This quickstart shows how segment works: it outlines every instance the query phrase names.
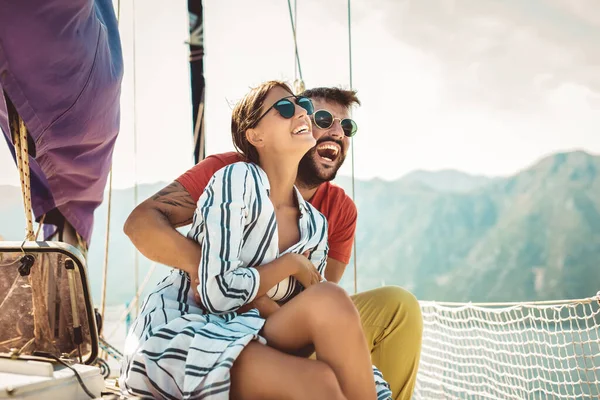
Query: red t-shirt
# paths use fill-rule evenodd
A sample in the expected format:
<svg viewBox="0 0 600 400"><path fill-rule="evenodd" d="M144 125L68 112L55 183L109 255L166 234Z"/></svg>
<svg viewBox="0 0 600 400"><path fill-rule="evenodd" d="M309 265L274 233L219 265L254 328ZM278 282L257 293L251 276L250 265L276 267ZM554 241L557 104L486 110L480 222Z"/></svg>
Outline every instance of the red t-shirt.
<svg viewBox="0 0 600 400"><path fill-rule="evenodd" d="M355 204L342 188L329 182L320 185L316 192L309 202L326 217L328 224L329 257L346 264L350 261L357 218L357 212ZM209 156L176 179L189 193L196 203L214 173L225 166L242 160L241 156L236 151Z"/></svg>

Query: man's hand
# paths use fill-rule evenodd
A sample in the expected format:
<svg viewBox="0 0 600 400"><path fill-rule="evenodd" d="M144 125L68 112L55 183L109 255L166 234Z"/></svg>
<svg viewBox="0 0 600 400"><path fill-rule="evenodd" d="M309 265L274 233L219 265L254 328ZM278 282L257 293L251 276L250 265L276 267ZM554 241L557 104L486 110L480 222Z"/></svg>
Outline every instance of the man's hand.
<svg viewBox="0 0 600 400"><path fill-rule="evenodd" d="M201 299L198 290L199 281L198 272L196 269L194 272L189 274L190 275L190 279L192 283L192 289L194 294L194 298L196 302L199 306L202 306Z"/></svg>
<svg viewBox="0 0 600 400"><path fill-rule="evenodd" d="M279 309L280 307L275 301L265 295L255 299L253 302L252 302L242 307L238 310L238 313L243 313L248 311L254 308L258 309L259 312L262 318L267 318Z"/></svg>

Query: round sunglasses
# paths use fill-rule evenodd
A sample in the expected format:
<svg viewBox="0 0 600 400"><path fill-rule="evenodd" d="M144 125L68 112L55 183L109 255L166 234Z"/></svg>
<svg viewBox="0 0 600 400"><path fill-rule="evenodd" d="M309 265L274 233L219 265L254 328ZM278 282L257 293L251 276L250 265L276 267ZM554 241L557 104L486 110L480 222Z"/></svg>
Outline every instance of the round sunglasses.
<svg viewBox="0 0 600 400"><path fill-rule="evenodd" d="M296 109L295 106L296 104L306 110L308 115L312 115L314 111L313 103L309 98L301 96L288 96L281 99L276 102L260 116L254 125L256 126L260 121L264 117L269 113L271 109L275 109L282 117L288 119L292 118L295 114ZM294 99L294 103L293 101L289 99Z"/></svg>
<svg viewBox="0 0 600 400"><path fill-rule="evenodd" d="M331 127L335 121L335 120L339 120L343 131L346 137L351 137L355 135L357 131L357 125L355 121L349 118L342 119L334 117L329 111L325 110L318 110L313 113L312 116L315 125L322 129L327 129Z"/></svg>

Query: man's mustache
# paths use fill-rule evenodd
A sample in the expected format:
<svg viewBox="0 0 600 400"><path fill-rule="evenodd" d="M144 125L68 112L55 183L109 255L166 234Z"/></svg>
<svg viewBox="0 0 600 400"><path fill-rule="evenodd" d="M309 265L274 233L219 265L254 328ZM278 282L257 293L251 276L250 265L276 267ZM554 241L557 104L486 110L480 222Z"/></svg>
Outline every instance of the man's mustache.
<svg viewBox="0 0 600 400"><path fill-rule="evenodd" d="M318 140L314 148L315 148L322 143L327 142L331 142L335 143L339 145L341 149L344 149L343 142L343 140L338 140L331 138L327 137L329 138L323 138Z"/></svg>

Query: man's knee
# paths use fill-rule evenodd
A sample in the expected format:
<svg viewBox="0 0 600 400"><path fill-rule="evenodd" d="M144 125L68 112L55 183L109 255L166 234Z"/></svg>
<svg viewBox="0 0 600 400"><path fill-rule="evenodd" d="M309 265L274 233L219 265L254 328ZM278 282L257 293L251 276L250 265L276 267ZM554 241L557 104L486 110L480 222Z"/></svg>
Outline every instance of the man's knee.
<svg viewBox="0 0 600 400"><path fill-rule="evenodd" d="M398 286L390 286L382 288L389 299L390 307L397 309L401 320L415 333L421 336L423 329L423 320L420 305L416 297L412 293L405 289Z"/></svg>
<svg viewBox="0 0 600 400"><path fill-rule="evenodd" d="M370 296L369 302L372 302L372 308L377 309L380 316L386 319L386 326L394 325L399 326L404 330L412 335L421 336L423 328L423 320L420 305L416 297L410 291L398 286L384 286L364 293Z"/></svg>

